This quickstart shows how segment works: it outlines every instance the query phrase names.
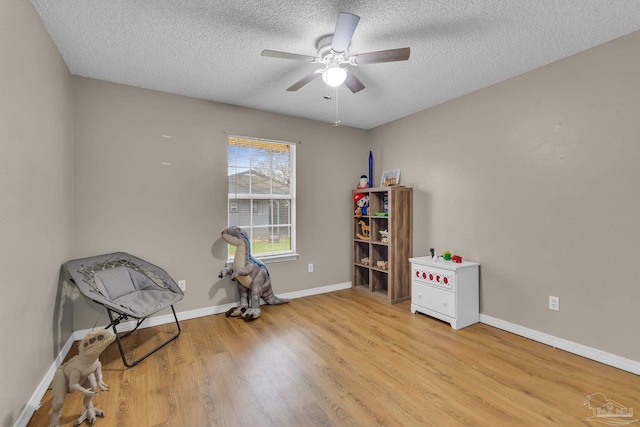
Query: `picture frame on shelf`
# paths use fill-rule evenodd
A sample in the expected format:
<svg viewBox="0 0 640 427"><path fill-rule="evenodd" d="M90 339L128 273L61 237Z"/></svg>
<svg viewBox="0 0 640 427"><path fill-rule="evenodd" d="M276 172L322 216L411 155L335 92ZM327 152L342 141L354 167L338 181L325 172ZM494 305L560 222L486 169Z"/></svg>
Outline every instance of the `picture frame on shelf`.
<svg viewBox="0 0 640 427"><path fill-rule="evenodd" d="M400 184L400 169L396 169L394 170L384 171L381 176L380 187L396 186Z"/></svg>

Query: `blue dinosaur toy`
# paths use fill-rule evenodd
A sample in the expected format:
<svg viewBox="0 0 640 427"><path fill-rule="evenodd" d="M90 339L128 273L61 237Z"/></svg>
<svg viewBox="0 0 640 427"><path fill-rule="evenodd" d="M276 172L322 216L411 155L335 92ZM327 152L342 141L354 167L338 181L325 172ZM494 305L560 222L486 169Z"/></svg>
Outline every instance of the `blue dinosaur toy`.
<svg viewBox="0 0 640 427"><path fill-rule="evenodd" d="M273 292L269 273L265 265L251 256L250 241L246 234L237 225L223 229L221 236L224 241L231 245L236 246L236 250L232 267L226 267L219 273L219 279L231 274L231 279L237 281L240 294L240 306L229 309L226 313L226 317L242 317L247 322L254 320L261 316L260 297L269 305L275 305L288 303L289 299L280 299ZM249 302L249 293L252 297Z"/></svg>

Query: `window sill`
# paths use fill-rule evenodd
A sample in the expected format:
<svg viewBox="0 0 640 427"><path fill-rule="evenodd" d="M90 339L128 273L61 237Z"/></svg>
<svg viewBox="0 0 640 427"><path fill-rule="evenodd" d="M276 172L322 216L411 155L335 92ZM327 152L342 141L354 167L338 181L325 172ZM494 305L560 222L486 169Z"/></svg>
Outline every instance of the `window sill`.
<svg viewBox="0 0 640 427"><path fill-rule="evenodd" d="M266 256L262 257L256 257L256 259L265 264L280 262L284 262L297 260L299 257L299 253L285 253L287 254L282 254ZM229 266L231 266L233 262L233 259L228 259L227 264Z"/></svg>

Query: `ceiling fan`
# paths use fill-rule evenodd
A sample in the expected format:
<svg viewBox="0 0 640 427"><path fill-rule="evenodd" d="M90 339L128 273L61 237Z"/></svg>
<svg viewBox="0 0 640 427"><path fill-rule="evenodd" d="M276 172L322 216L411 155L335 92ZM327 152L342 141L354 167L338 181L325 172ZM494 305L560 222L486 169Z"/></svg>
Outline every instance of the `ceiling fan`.
<svg viewBox="0 0 640 427"><path fill-rule="evenodd" d="M410 47L358 54L348 57L347 51L360 18L359 16L347 13L339 13L334 33L319 40L318 45L318 56L313 56L296 54L265 49L261 51L261 56L300 61L312 63L324 64L324 68L317 70L301 79L288 88L287 91L295 91L321 76L325 83L333 87L337 87L344 83L355 94L366 87L350 70L344 67L348 65L354 66L406 60L410 57Z"/></svg>

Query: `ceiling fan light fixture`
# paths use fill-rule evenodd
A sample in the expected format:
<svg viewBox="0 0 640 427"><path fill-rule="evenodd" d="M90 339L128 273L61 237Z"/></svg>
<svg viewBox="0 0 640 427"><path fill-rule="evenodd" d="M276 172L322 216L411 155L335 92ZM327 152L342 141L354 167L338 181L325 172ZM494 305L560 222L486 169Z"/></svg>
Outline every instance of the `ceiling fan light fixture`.
<svg viewBox="0 0 640 427"><path fill-rule="evenodd" d="M345 82L347 76L347 72L345 69L338 66L332 66L334 67L329 67L322 72L322 77L325 83L330 86L335 87L339 86Z"/></svg>
<svg viewBox="0 0 640 427"><path fill-rule="evenodd" d="M357 15L341 12L338 17L334 33L320 38L317 42L317 56L302 55L265 49L261 52L262 56L307 62L315 64L323 64L324 68L318 68L286 89L291 92L296 91L317 78L321 75L325 84L336 88L344 84L354 94L364 89L364 85L356 76L349 67L364 65L408 60L410 55L410 47L363 53L349 57L348 50L354 33L360 19Z"/></svg>

